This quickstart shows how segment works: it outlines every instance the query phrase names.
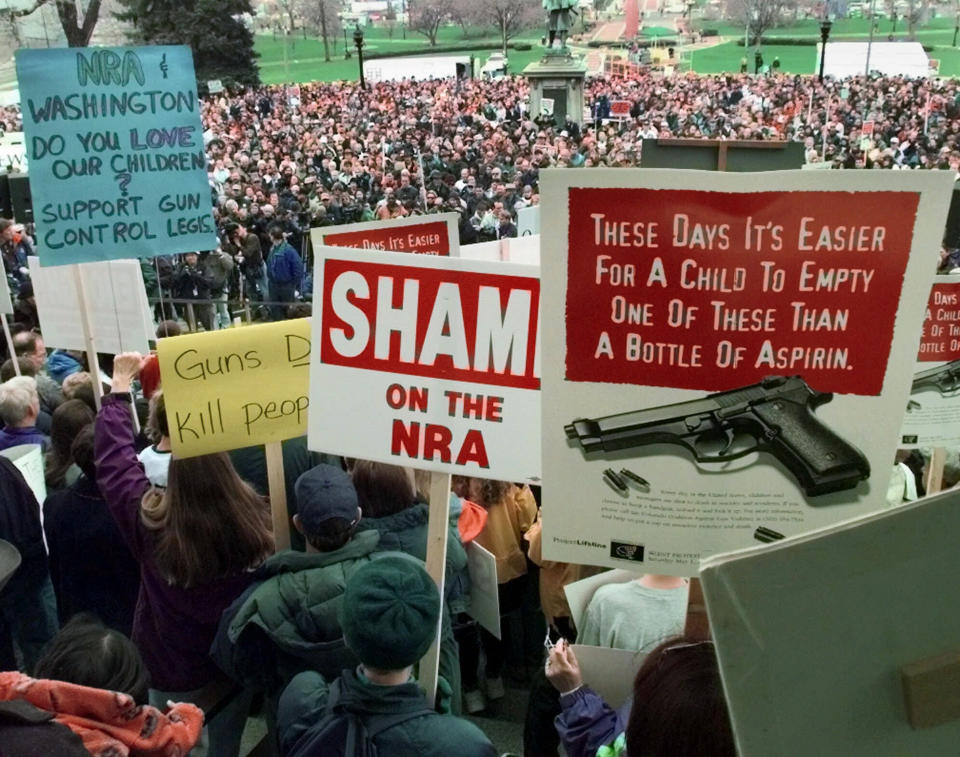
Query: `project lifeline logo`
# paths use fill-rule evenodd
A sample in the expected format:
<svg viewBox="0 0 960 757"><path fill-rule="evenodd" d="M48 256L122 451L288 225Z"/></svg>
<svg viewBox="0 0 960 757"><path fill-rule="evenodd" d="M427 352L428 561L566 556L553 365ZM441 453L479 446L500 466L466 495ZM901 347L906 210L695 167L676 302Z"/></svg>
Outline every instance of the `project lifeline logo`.
<svg viewBox="0 0 960 757"><path fill-rule="evenodd" d="M644 546L622 542L612 541L610 544L610 558L640 562L644 562Z"/></svg>
<svg viewBox="0 0 960 757"><path fill-rule="evenodd" d="M587 540L575 539L568 539L560 537L555 537L552 539L556 542L569 545L586 546L592 547L600 549L605 549L607 546L601 543Z"/></svg>

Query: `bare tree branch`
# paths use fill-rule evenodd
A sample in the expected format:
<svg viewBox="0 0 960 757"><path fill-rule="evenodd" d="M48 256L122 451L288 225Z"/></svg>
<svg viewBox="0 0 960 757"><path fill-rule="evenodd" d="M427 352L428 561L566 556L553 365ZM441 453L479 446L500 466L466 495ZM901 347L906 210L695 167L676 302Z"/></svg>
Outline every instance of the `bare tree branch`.
<svg viewBox="0 0 960 757"><path fill-rule="evenodd" d="M442 23L449 18L452 4L451 0L416 0L416 2L409 2L407 7L409 20L408 24L410 29L426 36L432 46L436 45L439 29Z"/></svg>
<svg viewBox="0 0 960 757"><path fill-rule="evenodd" d="M99 17L101 0L91 0L81 22L79 18L77 4L72 0L56 0L57 13L68 43L69 47L84 47L88 46Z"/></svg>
<svg viewBox="0 0 960 757"><path fill-rule="evenodd" d="M729 0L727 7L727 17L749 28L748 44L760 44L760 40L766 31L779 25L785 14L795 8L798 0Z"/></svg>
<svg viewBox="0 0 960 757"><path fill-rule="evenodd" d="M50 0L35 0L32 6L25 8L9 8L11 7L0 8L0 15L6 16L9 19L21 18L30 15L48 2Z"/></svg>

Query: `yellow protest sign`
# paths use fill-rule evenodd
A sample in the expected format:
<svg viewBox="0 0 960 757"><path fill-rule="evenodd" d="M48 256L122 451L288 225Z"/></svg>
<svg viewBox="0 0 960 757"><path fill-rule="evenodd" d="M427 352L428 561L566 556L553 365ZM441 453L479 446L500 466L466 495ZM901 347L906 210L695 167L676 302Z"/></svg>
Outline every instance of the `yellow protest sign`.
<svg viewBox="0 0 960 757"><path fill-rule="evenodd" d="M168 422L174 453L182 458L289 439L306 434L309 401L310 319L297 319L274 323L163 339L158 342L158 354Z"/></svg>

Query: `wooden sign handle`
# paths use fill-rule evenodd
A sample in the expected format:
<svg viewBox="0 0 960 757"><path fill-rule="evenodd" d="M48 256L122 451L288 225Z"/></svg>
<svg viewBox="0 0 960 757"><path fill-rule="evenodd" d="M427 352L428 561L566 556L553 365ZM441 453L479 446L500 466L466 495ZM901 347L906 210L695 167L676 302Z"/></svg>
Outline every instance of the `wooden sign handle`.
<svg viewBox="0 0 960 757"><path fill-rule="evenodd" d="M449 509L451 485L451 478L449 474L431 473L429 495L429 512L426 563L426 570L436 583L442 603L444 595L445 569L447 545L449 530ZM431 707L435 703L439 670L440 637L443 612L438 620L435 640L420 663L419 676L420 685L425 689Z"/></svg>
<svg viewBox="0 0 960 757"><path fill-rule="evenodd" d="M931 495L940 492L943 487L943 476L946 459L946 449L942 447L938 447L933 449L928 465L925 483L926 494Z"/></svg>
<svg viewBox="0 0 960 757"><path fill-rule="evenodd" d="M101 406L103 391L91 320L83 270L80 264L74 264L73 268L77 291L81 322L90 373L93 378L93 383L95 402L98 412Z"/></svg>
<svg viewBox="0 0 960 757"><path fill-rule="evenodd" d="M14 370L16 376L20 376L21 372L18 359L15 352L11 334L6 314L0 313L0 322L2 322L2 326L10 357L12 361Z"/></svg>
<svg viewBox="0 0 960 757"><path fill-rule="evenodd" d="M711 633L709 619L707 614L705 601L700 580L696 578L690 578L688 605L684 631L685 636L703 640L711 639Z"/></svg>
<svg viewBox="0 0 960 757"><path fill-rule="evenodd" d="M288 515L285 476L281 441L265 443L265 452L273 529L276 552L290 549L290 520Z"/></svg>

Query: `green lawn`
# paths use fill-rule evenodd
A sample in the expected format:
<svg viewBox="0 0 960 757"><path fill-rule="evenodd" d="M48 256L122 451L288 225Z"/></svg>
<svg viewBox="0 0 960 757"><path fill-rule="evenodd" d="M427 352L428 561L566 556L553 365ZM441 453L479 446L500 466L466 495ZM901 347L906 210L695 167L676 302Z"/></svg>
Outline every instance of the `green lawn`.
<svg viewBox="0 0 960 757"><path fill-rule="evenodd" d="M292 37L287 40L269 34L257 35L256 49L260 56L259 63L262 80L268 84L293 82L351 80L358 79L358 63L350 29L347 29L347 43L352 56L348 61L344 57L344 42L342 33L336 41L330 40L330 62L325 61L323 42L314 38ZM420 51L425 55L473 55L483 63L499 44L499 38L489 30L480 30L465 39L459 27L443 27L438 34L438 45L477 45L474 49L447 53L435 53L424 36L407 31L405 40L400 28L396 28L391 39L386 27L366 27L364 34L364 53L389 54L400 52ZM539 28L520 35L510 42L525 40L533 46L529 51L508 50L508 58L511 71L518 71L531 62L542 57Z"/></svg>
<svg viewBox="0 0 960 757"><path fill-rule="evenodd" d="M351 59L344 60L343 35L330 44L331 61L325 62L322 42L318 39L297 37L288 40L268 34L258 35L256 41L262 80L269 84L292 82L354 80L358 78L358 64L351 34L347 29ZM470 50L452 53L434 52L424 36L407 31L405 40L401 28L396 28L391 36L385 26L370 26L365 29L365 52L383 54L417 51L425 55L474 55L482 64L500 43L493 29L474 29L466 40L460 27L450 26L441 29L438 36L438 45L472 45ZM918 41L935 47L930 56L941 60L941 76L960 76L960 51L952 47L954 19L941 16L916 32ZM732 40L712 47L692 52L692 68L699 73L738 72L744 49ZM770 64L775 56L780 58L782 72L808 74L816 72L816 46L763 45L764 62ZM542 56L539 27L519 35L514 41L528 41L533 47L528 51L508 50L510 70L515 73ZM862 39L870 33L867 19L840 19L834 24L831 39ZM768 31L766 37L796 37L819 38L818 21L806 20ZM703 22L703 27L716 28L727 38L742 39L743 29L732 25ZM891 25L890 19L882 19L876 40L885 40ZM674 32L663 27L649 27L644 34L655 36ZM898 22L897 39L907 38L902 22ZM749 70L753 69L753 55L751 47L747 52Z"/></svg>
<svg viewBox="0 0 960 757"><path fill-rule="evenodd" d="M951 44L955 20L951 17L934 18L925 26L916 30L917 40L929 44ZM819 20L808 19L767 30L763 35L770 37L806 37L820 39ZM836 19L831 29L831 39L857 37L868 37L870 27L868 19ZM699 21L695 24L701 28L717 29L721 36L743 37L745 30L744 26L723 22L719 23L706 20ZM879 28L875 34L885 38L892 30L892 19L882 18L879 22ZM907 29L903 20L897 20L896 39L907 38Z"/></svg>
<svg viewBox="0 0 960 757"><path fill-rule="evenodd" d="M643 27L640 31L642 37L675 37L677 33L676 29L660 26L651 26L649 27Z"/></svg>
<svg viewBox="0 0 960 757"><path fill-rule="evenodd" d="M941 61L940 72L942 76L960 76L960 51L952 47L955 20L949 16L930 20L930 24L916 30L916 40L935 49L928 55ZM733 42L727 42L711 48L695 51L693 55L693 69L700 73L738 71L745 48ZM793 73L814 73L817 63L815 46L764 45L762 49L765 63L771 62L774 56L779 56L783 71ZM869 36L869 22L865 19L839 19L833 24L830 39L835 41L857 39L862 40ZM765 38L789 37L819 39L819 26L816 20L808 20L766 31ZM744 28L726 24L717 24L704 21L703 28L715 28L724 36L742 39ZM878 32L873 36L876 41L885 41L893 23L890 19L881 19ZM898 21L896 39L907 39L907 34L903 21ZM753 67L752 47L746 52L751 72Z"/></svg>
<svg viewBox="0 0 960 757"><path fill-rule="evenodd" d="M692 68L698 73L715 73L739 71L741 59L744 55L744 48L732 41L712 47L694 51L692 55ZM775 56L780 58L781 71L785 73L810 74L814 72L817 64L816 47L780 45L764 45L761 50L765 64L771 64ZM748 69L752 74L754 64L753 47L747 53Z"/></svg>

